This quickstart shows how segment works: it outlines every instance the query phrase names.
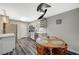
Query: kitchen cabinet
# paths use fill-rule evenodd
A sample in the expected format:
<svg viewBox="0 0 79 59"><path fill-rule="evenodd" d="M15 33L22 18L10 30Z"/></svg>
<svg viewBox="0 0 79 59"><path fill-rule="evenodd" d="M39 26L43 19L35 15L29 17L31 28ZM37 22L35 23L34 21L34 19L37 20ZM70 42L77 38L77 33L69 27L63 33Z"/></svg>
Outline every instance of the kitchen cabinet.
<svg viewBox="0 0 79 59"><path fill-rule="evenodd" d="M0 34L0 54L5 54L14 50L15 48L15 35L13 34L8 33L10 34Z"/></svg>

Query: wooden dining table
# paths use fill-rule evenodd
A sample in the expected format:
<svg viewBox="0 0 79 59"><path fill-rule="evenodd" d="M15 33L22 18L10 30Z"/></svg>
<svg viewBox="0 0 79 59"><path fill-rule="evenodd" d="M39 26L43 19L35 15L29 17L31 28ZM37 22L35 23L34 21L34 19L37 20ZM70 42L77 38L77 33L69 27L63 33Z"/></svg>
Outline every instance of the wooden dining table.
<svg viewBox="0 0 79 59"><path fill-rule="evenodd" d="M37 44L38 42L37 48L38 48L37 50L37 54L39 49L40 50L39 48L42 48L41 46L45 47L46 49L47 47L50 53L50 55L54 54L52 51L52 49L57 48L65 48L66 46L66 42L60 39L56 38L46 38L44 39L36 40ZM38 47L39 46L40 44L40 47ZM42 50L42 52L43 52L43 51Z"/></svg>

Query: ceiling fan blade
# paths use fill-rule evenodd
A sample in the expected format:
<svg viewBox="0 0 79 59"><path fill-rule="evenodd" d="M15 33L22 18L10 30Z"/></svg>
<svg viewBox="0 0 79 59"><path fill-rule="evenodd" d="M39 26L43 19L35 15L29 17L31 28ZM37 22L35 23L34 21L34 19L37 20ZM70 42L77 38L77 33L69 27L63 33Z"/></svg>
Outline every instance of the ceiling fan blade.
<svg viewBox="0 0 79 59"><path fill-rule="evenodd" d="M42 19L43 18L47 11L47 9L45 9L44 13L37 19Z"/></svg>
<svg viewBox="0 0 79 59"><path fill-rule="evenodd" d="M39 11L44 13L37 19L42 19L46 13L47 12L47 8L50 7L51 7L51 6L45 3L40 3L42 4L39 4L37 8L37 13Z"/></svg>
<svg viewBox="0 0 79 59"><path fill-rule="evenodd" d="M43 5L43 3L39 4L39 6L37 7L37 11L41 11L40 10L42 11L42 9L41 9Z"/></svg>
<svg viewBox="0 0 79 59"><path fill-rule="evenodd" d="M37 11L44 12L43 8L46 8L51 7L51 6L45 3L43 3L39 4L39 6L37 7Z"/></svg>

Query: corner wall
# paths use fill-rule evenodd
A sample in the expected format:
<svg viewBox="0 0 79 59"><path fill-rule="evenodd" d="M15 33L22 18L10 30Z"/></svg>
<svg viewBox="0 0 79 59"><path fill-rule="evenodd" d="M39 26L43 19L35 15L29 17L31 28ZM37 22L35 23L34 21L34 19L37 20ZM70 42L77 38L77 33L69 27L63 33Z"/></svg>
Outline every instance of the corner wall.
<svg viewBox="0 0 79 59"><path fill-rule="evenodd" d="M79 8L73 10L60 14L47 18L48 24L47 30L48 34L48 35L57 36L61 38L67 42L69 49L70 50L72 50L74 52L79 53ZM58 19L62 19L62 24L56 24L56 20Z"/></svg>

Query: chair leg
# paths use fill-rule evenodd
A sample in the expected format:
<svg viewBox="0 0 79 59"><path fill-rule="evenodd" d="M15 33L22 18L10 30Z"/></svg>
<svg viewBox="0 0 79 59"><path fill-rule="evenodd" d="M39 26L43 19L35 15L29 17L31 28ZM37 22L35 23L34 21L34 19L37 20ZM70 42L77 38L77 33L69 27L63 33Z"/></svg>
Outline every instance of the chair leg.
<svg viewBox="0 0 79 59"><path fill-rule="evenodd" d="M50 54L51 56L52 54L52 48L49 48Z"/></svg>

